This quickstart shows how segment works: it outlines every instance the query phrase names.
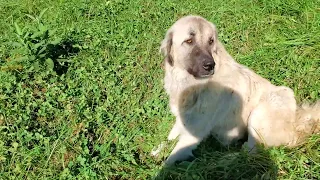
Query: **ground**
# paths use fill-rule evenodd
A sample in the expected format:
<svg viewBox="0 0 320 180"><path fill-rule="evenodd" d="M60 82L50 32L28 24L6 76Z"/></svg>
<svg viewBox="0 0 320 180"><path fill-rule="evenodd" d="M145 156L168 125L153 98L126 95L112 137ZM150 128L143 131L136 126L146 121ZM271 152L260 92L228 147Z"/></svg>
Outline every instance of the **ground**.
<svg viewBox="0 0 320 180"><path fill-rule="evenodd" d="M168 98L164 91L162 79L164 74L162 67L163 59L159 53L159 45L167 29L180 17L191 14L200 15L215 23L219 31L219 38L234 58L277 85L286 85L294 90L298 102L307 101L313 102L320 98L320 1L276 0L230 0L177 1L161 0L57 0L53 1L37 0L0 0L0 82L0 179L151 179L155 177L165 179L320 179L320 135L313 136L303 145L293 149L283 147L267 149L257 155L250 156L240 147L222 147L211 137L194 152L197 158L194 162L184 162L174 168L167 169L162 167L162 162L168 155L173 146L168 146L160 156L155 158L150 156L150 151L165 139L174 121L168 107Z"/></svg>

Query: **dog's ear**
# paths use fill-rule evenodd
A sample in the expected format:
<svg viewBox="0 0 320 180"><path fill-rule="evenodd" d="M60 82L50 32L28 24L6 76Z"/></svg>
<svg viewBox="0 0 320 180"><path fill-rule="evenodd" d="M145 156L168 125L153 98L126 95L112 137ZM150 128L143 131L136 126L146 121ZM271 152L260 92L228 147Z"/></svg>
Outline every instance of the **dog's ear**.
<svg viewBox="0 0 320 180"><path fill-rule="evenodd" d="M171 55L171 51L172 41L173 34L172 32L168 32L166 35L165 39L163 40L161 44L160 51L163 55L164 57L165 55L165 59L172 67L173 65L173 60Z"/></svg>
<svg viewBox="0 0 320 180"><path fill-rule="evenodd" d="M217 52L218 40L218 31L215 25L211 23L215 31L214 30L213 39L214 40L212 52L216 53Z"/></svg>

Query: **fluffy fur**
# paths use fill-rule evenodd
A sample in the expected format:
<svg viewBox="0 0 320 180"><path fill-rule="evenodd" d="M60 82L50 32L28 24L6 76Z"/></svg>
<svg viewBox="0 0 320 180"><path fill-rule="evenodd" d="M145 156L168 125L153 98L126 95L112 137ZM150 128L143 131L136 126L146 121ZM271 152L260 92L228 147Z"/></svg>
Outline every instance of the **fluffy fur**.
<svg viewBox="0 0 320 180"><path fill-rule="evenodd" d="M302 142L307 136L320 131L319 123L320 115L320 101L313 105L305 105L297 107L293 91L287 87L274 85L248 68L236 62L228 53L219 41L215 25L199 16L187 16L180 19L169 29L161 46L161 51L165 57L165 70L164 87L170 99L170 106L172 113L176 116L176 121L168 137L169 141L179 137L179 141L166 161L166 165L179 161L184 160L192 156L192 150L196 148L199 143L211 133L224 145L228 145L242 138L248 133L248 147L253 150L256 144L263 144L267 146L275 146L284 145L292 147ZM213 61L214 71L209 70L204 64Z"/></svg>

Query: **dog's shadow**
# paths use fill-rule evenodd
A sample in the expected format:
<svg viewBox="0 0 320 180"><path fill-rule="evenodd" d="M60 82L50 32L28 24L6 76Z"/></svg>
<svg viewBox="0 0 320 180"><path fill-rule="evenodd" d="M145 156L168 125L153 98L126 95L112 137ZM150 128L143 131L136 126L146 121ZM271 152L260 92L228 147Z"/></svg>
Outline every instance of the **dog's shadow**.
<svg viewBox="0 0 320 180"><path fill-rule="evenodd" d="M276 165L271 158L269 151L262 148L255 154L250 154L239 145L237 146L227 147L223 146L214 138L210 136L210 137L203 141L193 153L196 158L192 161L184 161L171 166L164 166L155 179L171 180L187 180L204 179L209 180L224 179L228 180L245 179L277 179L278 169Z"/></svg>
<svg viewBox="0 0 320 180"><path fill-rule="evenodd" d="M193 152L196 158L192 161L184 161L178 164L170 166L164 166L155 179L172 179L176 180L180 179L184 180L191 179L207 179L211 180L220 179L226 179L230 180L239 179L277 179L277 167L270 156L269 151L259 147L257 152L253 154L249 154L248 151L243 144L247 140L247 136L243 137L236 145L225 147L213 137L210 136L203 141ZM183 101L180 102L179 109L186 108L186 104L192 104L186 101L200 100L205 103L210 104L211 98L203 98L199 97L195 98L192 92L196 90L203 89L205 93L214 93L220 97L219 106L213 107L214 108L224 107L233 112L242 112L243 110L243 101L240 95L238 94L232 89L225 87L220 84L211 82L205 84L193 86L189 88L187 88L185 92L181 93ZM240 114L233 118L242 118L240 113L235 114ZM192 128L187 130L193 133ZM236 127L230 126L228 130ZM197 118L196 115L191 118ZM182 153L185 149L181 149ZM194 136L198 136L195 133Z"/></svg>

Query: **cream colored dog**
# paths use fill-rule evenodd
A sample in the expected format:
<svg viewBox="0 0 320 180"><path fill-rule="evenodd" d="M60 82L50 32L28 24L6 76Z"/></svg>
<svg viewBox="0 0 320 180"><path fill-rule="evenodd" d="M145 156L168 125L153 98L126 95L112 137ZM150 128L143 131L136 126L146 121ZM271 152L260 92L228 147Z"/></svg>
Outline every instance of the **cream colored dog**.
<svg viewBox="0 0 320 180"><path fill-rule="evenodd" d="M196 148L199 143L211 133L224 145L228 145L244 137L248 132L248 146L252 150L257 143L272 146L286 145L292 147L303 141L307 136L320 130L319 124L320 112L320 102L313 105L305 105L297 108L293 92L290 88L282 86L276 86L244 66L237 63L228 53L218 39L216 26L199 16L187 16L180 19L169 29L161 46L161 51L165 57L165 89L170 98L170 106L172 113L176 116L176 121L168 137L169 141L179 137L179 141L166 161L166 165L179 161L184 160L193 155L192 150Z"/></svg>

